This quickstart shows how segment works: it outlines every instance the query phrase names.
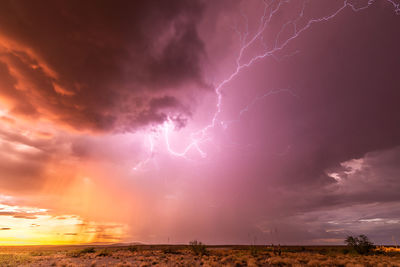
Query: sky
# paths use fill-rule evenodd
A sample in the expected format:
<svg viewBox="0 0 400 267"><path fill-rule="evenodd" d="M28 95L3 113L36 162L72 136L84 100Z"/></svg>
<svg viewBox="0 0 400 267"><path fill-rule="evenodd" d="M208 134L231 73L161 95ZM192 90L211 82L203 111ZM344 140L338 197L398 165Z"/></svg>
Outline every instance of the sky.
<svg viewBox="0 0 400 267"><path fill-rule="evenodd" d="M342 244L347 235L365 234L378 244L400 243L400 98L398 74L400 67L400 1L396 0L263 0L222 0L80 1L74 0L40 1L5 0L0 2L0 245L113 243L130 242L178 244L196 239L208 244Z"/></svg>

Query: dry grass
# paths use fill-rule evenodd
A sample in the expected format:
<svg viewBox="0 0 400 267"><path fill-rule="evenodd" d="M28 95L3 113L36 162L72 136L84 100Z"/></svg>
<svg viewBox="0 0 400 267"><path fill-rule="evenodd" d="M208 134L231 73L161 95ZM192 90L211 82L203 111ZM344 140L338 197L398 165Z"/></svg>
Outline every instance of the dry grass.
<svg viewBox="0 0 400 267"><path fill-rule="evenodd" d="M0 266L17 266L30 263L32 259L31 255L18 253L13 254L9 254L3 253L5 254L0 254Z"/></svg>
<svg viewBox="0 0 400 267"><path fill-rule="evenodd" d="M394 247L388 247L380 246L375 249L375 250L379 252L390 253L400 253L400 248Z"/></svg>
<svg viewBox="0 0 400 267"><path fill-rule="evenodd" d="M400 252L391 248L379 248L378 254L365 256L344 252L344 247L284 247L280 256L271 248L263 246L231 246L227 247L207 246L208 253L204 255L196 255L189 246L159 246L111 247L98 246L92 249L81 247L52 247L10 248L0 247L0 266L50 266L67 267L90 266L94 267L111 266L127 267L132 266L249 266L339 266L347 267L356 266L400 266Z"/></svg>

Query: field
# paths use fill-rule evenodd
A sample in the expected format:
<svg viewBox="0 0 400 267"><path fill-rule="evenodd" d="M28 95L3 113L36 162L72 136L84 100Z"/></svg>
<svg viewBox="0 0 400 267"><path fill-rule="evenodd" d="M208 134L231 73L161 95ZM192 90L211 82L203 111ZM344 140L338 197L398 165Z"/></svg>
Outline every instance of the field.
<svg viewBox="0 0 400 267"><path fill-rule="evenodd" d="M295 246L281 248L261 246L210 246L196 245L192 246L182 245L137 245L133 246L96 246L92 247L82 246L32 246L10 247L0 247L0 266L62 266L66 267L85 266L191 266L400 266L400 253L394 249L384 248L371 255L359 255L343 246L336 246L326 247L322 246L306 247Z"/></svg>

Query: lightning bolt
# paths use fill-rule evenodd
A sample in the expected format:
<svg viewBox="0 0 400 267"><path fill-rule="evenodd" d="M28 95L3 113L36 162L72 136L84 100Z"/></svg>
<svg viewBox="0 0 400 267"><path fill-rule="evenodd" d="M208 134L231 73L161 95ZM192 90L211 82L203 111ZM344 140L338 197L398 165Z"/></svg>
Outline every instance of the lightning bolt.
<svg viewBox="0 0 400 267"><path fill-rule="evenodd" d="M169 135L170 130L174 128L174 123L170 120L169 120L164 123L163 130L167 149L171 155L173 155L179 157L185 157L188 152L192 149L196 149L200 154L203 158L206 157L206 153L202 151L200 147L199 146L199 141L201 140L198 140L192 137L192 142L181 152L177 152L172 149L170 144Z"/></svg>
<svg viewBox="0 0 400 267"><path fill-rule="evenodd" d="M250 34L248 28L248 20L246 16L242 14L246 22L245 31L241 33L235 26L233 29L239 36L240 44L240 48L235 61L236 67L233 72L215 86L216 102L215 111L211 119L210 123L198 131L191 134L191 142L180 152L173 150L170 139L170 133L174 126L171 117L162 125L158 126L158 130L164 134L164 138L167 149L171 156L187 158L188 151L195 150L203 157L208 156L200 147L201 144L210 140L209 130L221 125L225 130L229 124L237 120L223 121L218 119L222 109L223 96L222 92L225 87L245 69L249 68L259 61L269 57L277 59L276 54L284 49L301 35L315 24L332 20L340 13L347 8L352 9L355 13L366 9L376 2L376 0L369 0L365 5L357 7L353 1L345 0L341 5L328 15L315 18L311 18L303 25L299 26L301 20L305 18L304 14L309 0L303 1L302 6L297 17L284 23L281 27L274 40L274 44L270 49L265 43L263 35L274 17L285 5L290 3L290 0L285 0L277 1L273 0L268 3L264 0L264 8L257 31L249 38ZM238 113L238 119L254 105L258 101L273 94L284 92L288 92L295 96L293 92L287 89L280 89L282 90L271 91L254 99ZM264 50L246 61L243 59L247 50L258 41L263 43ZM395 0L384 0L392 6L396 15L400 15L400 3L395 2ZM289 27L292 29L291 34L283 40L281 36ZM144 161L141 165L145 164L149 161Z"/></svg>
<svg viewBox="0 0 400 267"><path fill-rule="evenodd" d="M224 129L228 129L229 125L235 122L239 122L242 116L246 113L256 104L263 99L268 97L272 95L283 93L288 93L294 97L298 97L292 90L288 89L280 89L278 90L271 90L267 92L262 95L256 97L248 104L243 108L240 111L236 119L233 120L221 121L221 125Z"/></svg>

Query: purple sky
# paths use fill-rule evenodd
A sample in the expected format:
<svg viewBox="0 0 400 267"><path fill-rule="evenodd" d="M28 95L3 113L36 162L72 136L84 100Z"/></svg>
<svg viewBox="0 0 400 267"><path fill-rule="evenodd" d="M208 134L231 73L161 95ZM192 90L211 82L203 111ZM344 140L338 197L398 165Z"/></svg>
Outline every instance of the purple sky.
<svg viewBox="0 0 400 267"><path fill-rule="evenodd" d="M116 242L185 243L195 238L208 244L249 243L314 244L341 244L348 234L366 234L376 243L392 244L394 239L400 243L400 95L397 73L400 69L400 2L395 0L367 1L362 0L220 1L94 1L6 1L0 2L0 229L0 242L6 244L36 244L39 236L53 243ZM27 238L12 239L22 232Z"/></svg>

